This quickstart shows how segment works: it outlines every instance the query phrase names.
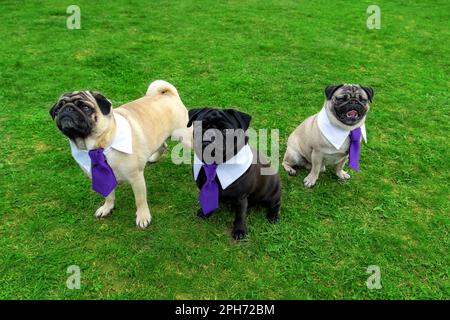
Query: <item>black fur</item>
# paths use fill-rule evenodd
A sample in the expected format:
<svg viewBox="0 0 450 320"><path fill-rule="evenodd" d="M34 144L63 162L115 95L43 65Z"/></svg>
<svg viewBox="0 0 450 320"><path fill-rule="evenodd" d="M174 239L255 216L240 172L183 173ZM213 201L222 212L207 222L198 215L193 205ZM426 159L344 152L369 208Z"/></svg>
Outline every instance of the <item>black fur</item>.
<svg viewBox="0 0 450 320"><path fill-rule="evenodd" d="M255 205L262 205L268 208L267 219L271 222L277 222L279 215L279 211L281 203L281 182L279 177L273 168L269 169L270 165L266 157L252 149L253 155L258 161L250 166L248 170L237 180L224 190L220 186L220 182L216 176L216 180L219 186L219 203L232 203L235 213L235 219L233 225L232 235L235 240L239 240L244 238L247 232L246 221L246 215L248 207ZM205 131L212 128L222 131L226 129L240 129L247 130L249 126L251 118L249 115L232 109L223 109L204 108L202 109L194 109L189 111L189 121L188 126L192 125L193 121L202 121L202 136ZM206 181L206 176L202 168L196 182L200 190ZM211 141L203 141L197 146L201 146L201 152ZM262 175L260 171L264 168L271 171L272 175ZM226 158L230 150L223 150L223 157ZM234 155L241 149L233 149L231 154ZM200 208L199 216L203 216ZM247 140L241 144L246 145ZM200 150L196 150L197 155Z"/></svg>
<svg viewBox="0 0 450 320"><path fill-rule="evenodd" d="M56 102L51 108L49 111L49 113L52 118L52 120L54 120L56 116L55 110L59 103L60 102Z"/></svg>
<svg viewBox="0 0 450 320"><path fill-rule="evenodd" d="M332 98L332 97L335 91L339 89L339 88L343 86L343 84L338 84L340 85L330 85L326 87L325 91L325 95L328 101L329 100Z"/></svg>
<svg viewBox="0 0 450 320"><path fill-rule="evenodd" d="M372 87L359 86L366 92L366 93L370 102L372 103L372 99L374 95L374 91Z"/></svg>
<svg viewBox="0 0 450 320"><path fill-rule="evenodd" d="M92 95L95 99L103 115L107 115L110 113L112 105L110 101L105 97L101 94L97 92L91 92Z"/></svg>
<svg viewBox="0 0 450 320"><path fill-rule="evenodd" d="M215 144L217 150L221 150L222 157L214 155L217 163L222 163L234 156L239 151L242 146L248 142L248 137L244 134L250 124L251 116L245 113L232 109L225 109L204 108L200 109L193 109L189 111L189 116L188 127L192 125L195 121L201 121L202 123L202 134L207 130L212 129L216 129L223 133L222 147L217 143ZM225 149L226 141L225 130L233 128L235 135L233 149ZM195 139L194 144L194 149L198 151L197 154L200 154L201 148L205 148L211 141ZM203 119L208 119L208 121L202 121ZM202 151L202 157L204 155Z"/></svg>
<svg viewBox="0 0 450 320"><path fill-rule="evenodd" d="M194 109L188 110L189 116L189 120L187 126L190 127L194 121L201 120L208 115L211 117L215 117L219 120L228 121L231 126L230 128L247 130L250 124L251 120L251 116L247 114L234 109L217 109L206 107L206 108Z"/></svg>

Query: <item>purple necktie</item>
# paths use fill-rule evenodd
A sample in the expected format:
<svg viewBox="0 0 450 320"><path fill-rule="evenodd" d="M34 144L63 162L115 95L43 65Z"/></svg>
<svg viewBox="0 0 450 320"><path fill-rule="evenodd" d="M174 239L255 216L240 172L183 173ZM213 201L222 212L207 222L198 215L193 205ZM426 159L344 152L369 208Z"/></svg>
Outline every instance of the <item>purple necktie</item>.
<svg viewBox="0 0 450 320"><path fill-rule="evenodd" d="M361 150L361 128L357 128L351 131L350 132L350 137L349 160L349 167L357 171L359 170L360 148Z"/></svg>
<svg viewBox="0 0 450 320"><path fill-rule="evenodd" d="M206 176L206 181L203 185L200 191L199 195L199 199L204 215L206 216L213 211L218 208L219 200L219 187L215 179L216 176L217 164L203 164L203 168Z"/></svg>
<svg viewBox="0 0 450 320"><path fill-rule="evenodd" d="M113 171L106 161L105 156L103 152L103 148L99 148L97 149L89 150L89 154L91 161L92 189L105 197L109 195L113 191L117 184L117 181Z"/></svg>

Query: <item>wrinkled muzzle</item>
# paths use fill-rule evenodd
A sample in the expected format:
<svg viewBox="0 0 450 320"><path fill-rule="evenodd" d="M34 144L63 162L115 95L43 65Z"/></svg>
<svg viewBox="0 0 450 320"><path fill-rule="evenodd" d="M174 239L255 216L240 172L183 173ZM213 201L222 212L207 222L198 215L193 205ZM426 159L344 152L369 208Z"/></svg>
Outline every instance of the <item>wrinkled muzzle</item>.
<svg viewBox="0 0 450 320"><path fill-rule="evenodd" d="M367 109L362 103L356 100L353 100L337 106L334 106L334 110L337 117L341 122L347 125L353 125L362 120L366 113Z"/></svg>
<svg viewBox="0 0 450 320"><path fill-rule="evenodd" d="M61 110L56 117L56 122L58 127L60 131L70 139L81 138L85 138L90 135L92 131L93 125L91 120L82 112L75 107L70 105L65 105Z"/></svg>

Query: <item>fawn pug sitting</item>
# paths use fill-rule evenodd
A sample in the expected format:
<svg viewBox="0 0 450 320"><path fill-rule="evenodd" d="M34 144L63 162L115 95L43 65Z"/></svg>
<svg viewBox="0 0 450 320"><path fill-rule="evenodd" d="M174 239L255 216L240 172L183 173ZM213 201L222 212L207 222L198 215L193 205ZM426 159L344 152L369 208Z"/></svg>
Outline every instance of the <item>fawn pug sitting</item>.
<svg viewBox="0 0 450 320"><path fill-rule="evenodd" d="M359 159L361 140L362 136L366 142L365 120L374 94L373 89L356 84L341 84L333 86L328 86L325 90L326 101L321 111L305 120L299 125L289 137L287 147L282 166L291 176L296 174L295 166L303 166L311 171L304 180L305 187L312 187L316 183L320 172L325 170L325 165L336 165L336 175L341 179L349 179L350 175L343 169L348 158L350 168L359 171Z"/></svg>
<svg viewBox="0 0 450 320"><path fill-rule="evenodd" d="M249 126L251 119L251 115L232 109L203 108L190 110L188 126L194 125L194 157L193 172L197 185L200 190L199 199L201 206L199 216L206 217L219 207L219 202L231 203L234 207L235 215L232 232L232 237L236 240L243 239L247 233L246 220L247 207L258 204L264 205L267 209L267 219L272 222L278 221L281 199L281 182L276 170L271 167L267 158L248 145L248 138L245 133Z"/></svg>

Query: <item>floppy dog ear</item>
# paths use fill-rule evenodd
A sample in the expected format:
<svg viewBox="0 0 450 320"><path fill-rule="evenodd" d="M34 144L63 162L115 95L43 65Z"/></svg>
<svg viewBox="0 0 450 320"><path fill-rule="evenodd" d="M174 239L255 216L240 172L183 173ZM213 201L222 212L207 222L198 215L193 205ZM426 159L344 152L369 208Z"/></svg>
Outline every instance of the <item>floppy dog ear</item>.
<svg viewBox="0 0 450 320"><path fill-rule="evenodd" d="M101 94L97 92L91 92L92 95L95 99L103 115L107 115L110 113L112 104L111 103L108 99Z"/></svg>
<svg viewBox="0 0 450 320"><path fill-rule="evenodd" d="M62 94L58 99L53 105L49 111L49 113L52 118L52 120L54 120L56 116L56 108L60 106L61 98L65 96L66 95L70 94L70 92L65 92L67 93Z"/></svg>
<svg viewBox="0 0 450 320"><path fill-rule="evenodd" d="M190 127L194 121L198 120L200 118L201 120L201 116L205 113L211 109L207 108L198 108L196 109L192 109L188 111L189 119L187 125L187 127Z"/></svg>
<svg viewBox="0 0 450 320"><path fill-rule="evenodd" d="M370 102L372 103L372 99L374 94L374 91L372 87L359 86L366 92L366 93Z"/></svg>
<svg viewBox="0 0 450 320"><path fill-rule="evenodd" d="M251 117L249 114L241 112L237 110L233 109L226 109L225 112L232 116L238 121L240 128L244 130L245 131L248 129L251 121Z"/></svg>
<svg viewBox="0 0 450 320"><path fill-rule="evenodd" d="M53 105L49 111L49 113L52 118L52 120L54 120L56 116L55 110L58 105L59 105L59 101L57 102Z"/></svg>
<svg viewBox="0 0 450 320"><path fill-rule="evenodd" d="M330 85L326 87L325 91L325 95L328 101L329 100L330 100L335 91L339 89L339 88L343 86L343 84L338 84L340 85Z"/></svg>

